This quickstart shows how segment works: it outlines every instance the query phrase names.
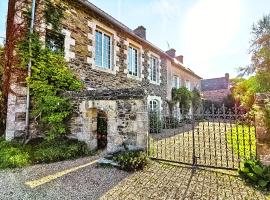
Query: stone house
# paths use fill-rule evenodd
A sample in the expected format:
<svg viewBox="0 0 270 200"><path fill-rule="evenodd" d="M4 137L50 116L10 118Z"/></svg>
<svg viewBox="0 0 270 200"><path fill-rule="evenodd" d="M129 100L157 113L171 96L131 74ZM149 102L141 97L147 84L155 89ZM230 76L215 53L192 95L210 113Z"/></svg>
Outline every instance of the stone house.
<svg viewBox="0 0 270 200"><path fill-rule="evenodd" d="M231 94L230 87L229 75L227 72L224 77L217 78L207 79L202 80L201 85L201 89L203 96L204 99L207 100L215 102L222 102L224 98Z"/></svg>
<svg viewBox="0 0 270 200"><path fill-rule="evenodd" d="M190 87L199 85L200 77L177 61L177 57L170 55L149 42L146 38L146 29L142 26L132 30L86 0L80 0L76 1L66 0L67 8L63 22L63 29L61 33L56 33L50 25L44 23L42 10L44 1L40 0L36 10L40 14L35 21L35 29L40 33L42 42L53 50L62 48L70 68L80 80L84 83L86 90L76 93L67 93L73 101L75 111L69 123L72 136L88 143L94 150L97 146L97 114L99 110L106 112L108 119L108 137L107 151L114 151L125 143L145 148L147 141L148 126L147 121L147 109L162 109L166 107L166 99L170 98L173 76L178 75ZM16 76L10 74L10 87L13 91L8 93L8 108L7 113L6 136L8 140L18 137L22 137L27 134L28 126L25 122L26 108L26 88ZM9 33L9 27L15 26L17 21L22 21L20 10L14 16L10 15L12 8L9 4L9 18L16 18L12 23L8 20L7 36ZM31 122L29 133L34 137L39 135L34 126ZM19 5L24 5L23 1L16 1L15 7Z"/></svg>

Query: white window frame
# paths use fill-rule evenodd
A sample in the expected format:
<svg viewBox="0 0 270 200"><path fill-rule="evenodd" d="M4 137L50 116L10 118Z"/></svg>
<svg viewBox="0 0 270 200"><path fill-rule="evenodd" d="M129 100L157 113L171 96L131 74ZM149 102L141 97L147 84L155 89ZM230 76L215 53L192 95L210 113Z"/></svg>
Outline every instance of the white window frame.
<svg viewBox="0 0 270 200"><path fill-rule="evenodd" d="M153 55L151 55L150 58L150 81L153 83L159 84L160 76L159 78L160 74L160 70L159 61L158 57L157 57ZM156 76L155 78L157 79L154 79L153 63L157 64L156 65L156 67L155 74L156 72ZM155 62L152 61L155 60Z"/></svg>
<svg viewBox="0 0 270 200"><path fill-rule="evenodd" d="M152 100L150 100L149 104L149 108L151 112L154 112L159 111L160 103L158 100L154 99Z"/></svg>
<svg viewBox="0 0 270 200"><path fill-rule="evenodd" d="M128 50L128 74L131 76L140 77L140 54L139 49L131 45L129 45ZM133 58L133 50L136 50L137 54L137 65L138 66L133 66L133 61L135 58L134 59L135 55ZM130 61L130 58L130 48L132 52L131 59ZM132 64L131 69L131 74L130 71L130 63ZM135 74L136 68L137 67L137 75Z"/></svg>
<svg viewBox="0 0 270 200"><path fill-rule="evenodd" d="M179 76L175 75L173 75L173 86L172 84L173 88L179 89L181 87L180 78Z"/></svg>
<svg viewBox="0 0 270 200"><path fill-rule="evenodd" d="M108 33L97 28L95 31L95 66L102 69L107 70L112 70L113 66L113 61L112 57L113 53L113 41L112 43L113 38L111 34ZM108 36L110 39L110 47L109 51L110 49L109 64L109 68L104 66L104 56L103 58L104 54L104 36ZM96 40L96 36L97 32L101 33L102 37L102 41L101 58L101 66L97 65L96 58L97 60L96 52L97 54L96 49L97 42Z"/></svg>
<svg viewBox="0 0 270 200"><path fill-rule="evenodd" d="M160 111L158 112L162 111L163 107L162 109L162 104L163 102L160 96L148 96L147 98L148 108L150 112L151 110L151 104L150 106L151 102L151 101L155 101L159 104L157 104L158 108L157 106L157 111Z"/></svg>
<svg viewBox="0 0 270 200"><path fill-rule="evenodd" d="M190 92L191 90L191 84L190 80L186 80L185 82L185 86Z"/></svg>

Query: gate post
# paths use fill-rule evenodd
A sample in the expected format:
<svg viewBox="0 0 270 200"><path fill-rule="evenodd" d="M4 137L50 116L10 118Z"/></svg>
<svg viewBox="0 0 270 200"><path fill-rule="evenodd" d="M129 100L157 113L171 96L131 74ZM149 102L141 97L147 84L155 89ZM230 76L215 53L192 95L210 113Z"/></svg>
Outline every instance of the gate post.
<svg viewBox="0 0 270 200"><path fill-rule="evenodd" d="M265 165L270 165L270 134L269 127L267 127L267 125L265 117L265 109L266 101L270 99L270 93L263 93L261 94L256 94L255 107L256 113L255 117L256 133L256 142L257 158Z"/></svg>

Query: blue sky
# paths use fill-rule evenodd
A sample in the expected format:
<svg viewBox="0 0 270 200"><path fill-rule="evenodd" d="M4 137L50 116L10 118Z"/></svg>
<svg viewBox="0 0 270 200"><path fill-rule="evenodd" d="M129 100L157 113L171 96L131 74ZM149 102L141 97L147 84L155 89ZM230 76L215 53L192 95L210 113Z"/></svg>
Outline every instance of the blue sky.
<svg viewBox="0 0 270 200"><path fill-rule="evenodd" d="M177 50L177 54L184 54L184 64L200 75L205 78L219 77L224 75L227 72L234 76L237 74L236 69L241 66L247 66L250 62L250 58L248 51L251 37L250 33L252 24L257 21L265 14L270 13L270 1L268 0L174 0L110 0L89 0L93 3L129 27L133 29L140 25L146 26L147 32L147 39L154 44L164 50L168 50L168 46ZM7 0L0 1L0 36L5 36L5 26L7 6Z"/></svg>

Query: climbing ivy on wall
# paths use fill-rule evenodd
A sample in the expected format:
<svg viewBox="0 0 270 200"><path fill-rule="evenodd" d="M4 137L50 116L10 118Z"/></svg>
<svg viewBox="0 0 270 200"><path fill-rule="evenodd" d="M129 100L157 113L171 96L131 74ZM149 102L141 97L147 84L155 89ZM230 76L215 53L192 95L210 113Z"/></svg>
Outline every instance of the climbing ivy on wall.
<svg viewBox="0 0 270 200"><path fill-rule="evenodd" d="M27 77L27 83L30 87L31 101L32 108L31 113L34 120L36 121L41 132L45 134L47 139L54 139L69 132L66 122L72 112L72 107L68 98L62 94L66 91L77 91L82 87L82 83L78 80L76 78L69 69L62 53L58 52L54 52L50 49L43 46L38 33L34 32L33 34L29 34L18 46L18 54L20 58L20 66L26 66L31 58L32 62L32 73L30 77ZM51 24L54 31L58 32L63 17L65 8L60 6L60 8L50 1L46 1L46 8L44 12L47 24Z"/></svg>

